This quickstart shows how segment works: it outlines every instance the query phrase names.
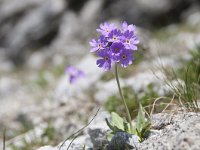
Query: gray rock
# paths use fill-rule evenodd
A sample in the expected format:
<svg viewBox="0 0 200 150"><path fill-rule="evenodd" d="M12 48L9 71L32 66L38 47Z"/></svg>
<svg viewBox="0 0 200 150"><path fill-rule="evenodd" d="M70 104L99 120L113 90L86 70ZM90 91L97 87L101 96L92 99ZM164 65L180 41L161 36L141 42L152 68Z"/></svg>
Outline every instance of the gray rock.
<svg viewBox="0 0 200 150"><path fill-rule="evenodd" d="M110 114L108 112L104 111L100 111L93 121L92 122L88 127L87 131L86 129L86 134L89 134L91 141L93 145L94 150L97 150L102 148L102 146L108 143L107 137L106 137L108 130L109 132L109 127L107 125L105 120L106 118L110 119Z"/></svg>
<svg viewBox="0 0 200 150"><path fill-rule="evenodd" d="M127 21L147 27L152 26L157 26L169 24L170 23L175 21L173 20L177 20L180 19L181 14L188 8L184 6L189 6L194 3L196 5L195 0L194 1L186 0L185 1L179 0L167 0L160 2L162 1L156 0L134 0L136 1L130 0L125 0L127 1L119 0L110 0L105 2L104 6L104 10L102 13L102 17L101 15L102 20L106 20L109 18L114 18L119 17L117 18L122 18Z"/></svg>
<svg viewBox="0 0 200 150"><path fill-rule="evenodd" d="M180 112L174 114L170 114L162 113L157 115L153 115L152 122L154 122L154 124L153 128L155 128L154 133L156 132L156 134L150 134L150 135L144 142L140 143L138 148L141 150L147 150L145 149L152 150L161 150L159 149L168 150L172 150L170 149L179 150L196 150L200 149L200 115L199 113L178 111ZM160 123L157 122L161 119ZM154 125L157 124L157 126Z"/></svg>
<svg viewBox="0 0 200 150"><path fill-rule="evenodd" d="M9 72L14 70L14 68L15 68L13 63L7 58L6 54L5 49L0 47L0 72Z"/></svg>
<svg viewBox="0 0 200 150"><path fill-rule="evenodd" d="M56 148L54 148L51 146L45 146L41 147L38 149L36 150L56 150Z"/></svg>
<svg viewBox="0 0 200 150"><path fill-rule="evenodd" d="M70 140L67 140L64 144L62 143L55 147L56 149L57 150L66 150L69 146L69 150L83 150L84 145L86 149L87 150L89 150L91 145L91 143L89 137L86 135L82 135L84 136L77 137L74 141Z"/></svg>
<svg viewBox="0 0 200 150"><path fill-rule="evenodd" d="M15 92L18 91L21 84L20 83L17 79L15 79L8 77L1 77L0 80L0 95L1 97L10 95Z"/></svg>
<svg viewBox="0 0 200 150"><path fill-rule="evenodd" d="M44 2L44 0L32 0L26 1L28 0L1 0L0 7L0 23L1 23L7 19L13 18L17 17L17 13L18 14L25 12L29 9L33 9L32 8L36 7Z"/></svg>
<svg viewBox="0 0 200 150"><path fill-rule="evenodd" d="M106 150L111 150L116 149L120 150L129 149L137 149L137 145L139 142L139 137L135 135L130 134L125 132L119 132L115 134L112 139L106 147Z"/></svg>
<svg viewBox="0 0 200 150"><path fill-rule="evenodd" d="M23 50L32 47L38 47L32 43L37 41L38 45L40 45L39 42L43 40L41 39L46 37L44 36L49 36L50 38L50 34L55 32L59 25L59 22L61 15L65 8L65 1L63 0L56 0L58 1L50 0L45 0L44 2L37 7L28 11L21 17L19 22L18 22L13 26L7 30L3 30L6 31L3 40L4 38L3 42L7 50L9 56L13 57L18 62L17 58L22 57L23 57Z"/></svg>

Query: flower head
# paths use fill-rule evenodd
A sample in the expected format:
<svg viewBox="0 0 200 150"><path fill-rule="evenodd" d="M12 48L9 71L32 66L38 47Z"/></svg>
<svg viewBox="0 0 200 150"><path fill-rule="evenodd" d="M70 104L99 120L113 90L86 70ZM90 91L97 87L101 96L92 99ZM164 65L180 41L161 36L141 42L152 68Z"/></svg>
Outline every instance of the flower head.
<svg viewBox="0 0 200 150"><path fill-rule="evenodd" d="M133 51L138 49L137 46L139 43L138 37L135 35L135 31L136 27L133 25L128 25L127 22L123 22L121 26L121 28L117 28L114 24L109 24L108 22L104 22L106 23L100 24L100 28L96 30L101 34L98 40L94 39L90 41L91 48L92 47L90 51L92 52L96 52L97 50L97 56L99 57L96 63L97 63L98 67L99 67L107 71L111 69L113 63L120 63L122 67L126 68L128 65L132 64L133 60Z"/></svg>
<svg viewBox="0 0 200 150"><path fill-rule="evenodd" d="M66 73L70 74L69 75L69 82L72 84L76 82L78 78L86 76L85 75L85 73L83 71L76 68L72 66L68 66L66 69Z"/></svg>

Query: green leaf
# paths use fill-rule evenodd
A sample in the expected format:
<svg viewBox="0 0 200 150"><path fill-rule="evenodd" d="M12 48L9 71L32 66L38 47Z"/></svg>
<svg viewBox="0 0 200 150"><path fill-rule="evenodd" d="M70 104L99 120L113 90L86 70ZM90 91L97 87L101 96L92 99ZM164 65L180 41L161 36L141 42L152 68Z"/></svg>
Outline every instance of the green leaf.
<svg viewBox="0 0 200 150"><path fill-rule="evenodd" d="M144 139L144 137L145 133L149 131L151 125L150 121L145 118L145 115L144 110L141 104L139 104L140 109L139 107L139 109L137 118L136 123L136 132L139 137L140 137L140 141L141 143Z"/></svg>
<svg viewBox="0 0 200 150"><path fill-rule="evenodd" d="M109 132L108 131L107 136L108 141L112 141L111 140L114 135L114 133L113 132Z"/></svg>
<svg viewBox="0 0 200 150"><path fill-rule="evenodd" d="M136 127L139 132L141 132L143 128L145 125L146 121L145 116L142 105L139 103L139 109L136 121Z"/></svg>
<svg viewBox="0 0 200 150"><path fill-rule="evenodd" d="M125 118L124 117L123 124L125 133L126 132L130 132L130 128L129 124Z"/></svg>
<svg viewBox="0 0 200 150"><path fill-rule="evenodd" d="M107 118L105 119L108 126L113 132L115 134L116 132L120 132L123 131L131 133L130 130L130 126L128 122L127 122L125 118L121 118L117 113L113 112L111 114L112 119L110 123Z"/></svg>
<svg viewBox="0 0 200 150"><path fill-rule="evenodd" d="M111 113L112 119L112 125L116 126L117 128L123 131L124 131L124 119L120 117L117 113L113 112Z"/></svg>
<svg viewBox="0 0 200 150"><path fill-rule="evenodd" d="M105 121L106 119L106 123L110 129L114 132L116 132L116 130L117 130L115 126L110 123L106 117Z"/></svg>

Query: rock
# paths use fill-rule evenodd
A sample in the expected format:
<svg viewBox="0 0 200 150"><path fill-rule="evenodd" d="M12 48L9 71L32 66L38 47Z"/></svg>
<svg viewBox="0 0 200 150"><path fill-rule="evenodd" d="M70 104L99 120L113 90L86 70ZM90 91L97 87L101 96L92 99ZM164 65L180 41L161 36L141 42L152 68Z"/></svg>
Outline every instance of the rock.
<svg viewBox="0 0 200 150"><path fill-rule="evenodd" d="M144 142L140 143L138 149L142 150L146 150L146 149L150 150L161 149L169 150L173 149L178 150L186 150L190 149L191 150L195 150L200 149L200 142L199 144L200 138L200 115L199 113L178 111L176 114L168 114L164 113L153 115L152 122L154 122L154 126L155 124L159 125L155 128L154 133L155 133L156 130L156 134L152 134L147 138ZM161 120L160 124L159 120Z"/></svg>
<svg viewBox="0 0 200 150"><path fill-rule="evenodd" d="M89 52L89 44L85 45L91 37L92 34L96 34L96 30L95 29L97 25L96 21L101 10L102 5L103 1L95 0L89 0L83 7L80 11L80 15L75 12L70 10L65 12L62 18L59 29L58 34L55 39L51 44L52 49L57 49L61 51L64 51L68 56L79 55L83 56L84 54Z"/></svg>
<svg viewBox="0 0 200 150"><path fill-rule="evenodd" d="M12 138L9 142L9 140L7 141L8 145L11 144L20 149L26 145L24 144L28 144L29 142L29 144L35 140L36 139L37 139L41 138L44 133L44 132L48 125L46 124L48 123L42 123L33 129L27 132L26 133L19 136L18 139L12 140Z"/></svg>
<svg viewBox="0 0 200 150"><path fill-rule="evenodd" d="M85 147L85 149L88 150L91 148L87 146L90 145L91 147L91 143L90 140L88 136L84 135L85 136L81 136L77 137L72 143L72 140L68 140L63 144L64 143L59 144L56 148L55 146L56 150L66 150L68 147L70 143L70 145L69 150L83 150L84 145Z"/></svg>
<svg viewBox="0 0 200 150"><path fill-rule="evenodd" d="M15 79L8 77L4 77L0 78L0 95L1 97L10 95L11 94L19 90L20 84L20 82L16 79Z"/></svg>
<svg viewBox="0 0 200 150"><path fill-rule="evenodd" d="M29 67L29 68L38 70L42 68L46 59L44 53L40 52L36 52L32 54L31 55L27 62L27 67Z"/></svg>
<svg viewBox="0 0 200 150"><path fill-rule="evenodd" d="M106 20L109 18L122 18L122 20L125 20L132 23L145 27L156 26L160 26L169 24L180 19L181 15L188 7L194 3L196 5L195 0L194 1L184 0L186 1L176 0L166 0L162 2L158 0L139 0L131 1L133 0L128 0L125 2L122 0L110 0L105 2L104 3L104 9L103 9L101 18L102 20Z"/></svg>
<svg viewBox="0 0 200 150"><path fill-rule="evenodd" d="M0 48L0 72L10 72L14 70L14 68L15 68L13 63L7 58L5 50L6 49Z"/></svg>
<svg viewBox="0 0 200 150"><path fill-rule="evenodd" d="M109 131L109 127L107 125L105 120L106 118L110 119L110 114L108 112L104 111L100 111L90 125L89 124L87 131L86 129L86 134L89 134L91 142L92 142L94 150L97 150L102 148L102 146L108 143L107 136L107 132Z"/></svg>
<svg viewBox="0 0 200 150"><path fill-rule="evenodd" d="M36 7L44 2L40 0L28 0L30 1L22 0L1 0L0 11L0 24L4 21L8 19L17 17L17 15L21 14L19 13L24 13L28 10L32 8Z"/></svg>
<svg viewBox="0 0 200 150"><path fill-rule="evenodd" d="M137 147L138 142L139 144L139 137L135 135L130 134L125 132L119 132L115 134L112 139L106 147L106 150L112 150L117 149L121 150L128 149L136 149Z"/></svg>
<svg viewBox="0 0 200 150"><path fill-rule="evenodd" d="M36 150L56 150L56 148L54 148L51 146L45 146L41 147L38 149Z"/></svg>
<svg viewBox="0 0 200 150"><path fill-rule="evenodd" d="M99 82L97 85L98 90L97 91L95 94L95 100L100 103L101 103L105 102L108 98L109 97L117 93L118 91L118 89L117 84L115 79L105 82ZM120 79L121 87L125 86L124 85L123 82L124 84L123 80Z"/></svg>
<svg viewBox="0 0 200 150"><path fill-rule="evenodd" d="M7 50L9 56L15 60L17 62L19 58L23 58L24 54L24 50L33 47L37 48L41 43L42 46L42 41L44 42L48 42L48 39L44 39L48 37L50 39L55 34L57 29L58 29L60 17L65 8L65 1L63 0L53 1L55 0L45 0L44 2L37 7L28 11L21 17L19 22L18 22L11 28L9 28L9 32L5 30L5 35L3 35L4 39L3 41L4 45ZM37 46L36 44L32 43L37 43Z"/></svg>

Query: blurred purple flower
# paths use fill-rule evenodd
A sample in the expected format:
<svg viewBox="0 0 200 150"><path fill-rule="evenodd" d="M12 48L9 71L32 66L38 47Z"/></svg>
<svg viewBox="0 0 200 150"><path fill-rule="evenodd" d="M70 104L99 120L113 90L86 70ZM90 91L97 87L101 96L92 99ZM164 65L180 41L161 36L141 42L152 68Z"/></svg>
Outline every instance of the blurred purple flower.
<svg viewBox="0 0 200 150"><path fill-rule="evenodd" d="M83 71L76 68L72 66L68 66L66 69L66 73L69 74L69 80L70 84L71 84L75 83L78 79L85 76L85 73Z"/></svg>
<svg viewBox="0 0 200 150"><path fill-rule="evenodd" d="M126 21L124 21L121 26L122 26L122 29L125 33L127 31L131 32L135 32L135 27L136 29L135 25L131 24L132 25L128 25Z"/></svg>

